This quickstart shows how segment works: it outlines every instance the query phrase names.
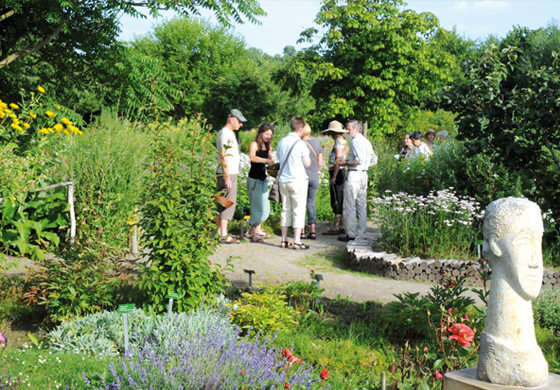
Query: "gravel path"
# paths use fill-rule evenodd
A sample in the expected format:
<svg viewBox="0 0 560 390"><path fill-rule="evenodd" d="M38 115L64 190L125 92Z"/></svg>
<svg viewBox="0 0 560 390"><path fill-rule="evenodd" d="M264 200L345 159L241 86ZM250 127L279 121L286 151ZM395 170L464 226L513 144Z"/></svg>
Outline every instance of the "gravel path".
<svg viewBox="0 0 560 390"><path fill-rule="evenodd" d="M281 237L275 236L263 243L252 243L248 240L242 241L239 245L231 244L222 244L213 256L212 260L221 264L225 264L229 255L233 257L234 272L226 274L234 286L243 287L248 286L248 275L244 273L242 269L253 269L256 273L253 277L253 287L258 283L267 284L281 284L294 280L310 281L310 270L323 274L324 280L320 286L325 289L324 296L331 298L339 297L344 298L348 297L356 302L373 301L388 302L398 300L392 295L407 292L418 292L425 294L429 292L431 284L424 282L416 282L398 281L381 277L359 273L344 269L345 244L337 240L337 236L327 236L320 234L329 228L327 222L317 224L317 240L304 240L303 242L310 245L310 250L299 250L280 248ZM368 232L374 232L374 227L368 227ZM292 236L289 242L294 242Z"/></svg>

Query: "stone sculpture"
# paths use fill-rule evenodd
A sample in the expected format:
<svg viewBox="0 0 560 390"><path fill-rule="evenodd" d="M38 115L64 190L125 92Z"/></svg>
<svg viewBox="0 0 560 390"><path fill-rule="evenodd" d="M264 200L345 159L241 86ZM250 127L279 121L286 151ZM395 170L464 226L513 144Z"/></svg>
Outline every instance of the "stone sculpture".
<svg viewBox="0 0 560 390"><path fill-rule="evenodd" d="M543 226L540 209L536 204L525 199L509 197L494 201L487 207L484 222L484 234L483 257L489 264L492 270L492 278L487 310L486 324L480 340L480 353L477 369L477 379L505 386L538 387L546 384L548 377L548 365L536 341L531 301L538 296L542 284L543 272L541 245Z"/></svg>

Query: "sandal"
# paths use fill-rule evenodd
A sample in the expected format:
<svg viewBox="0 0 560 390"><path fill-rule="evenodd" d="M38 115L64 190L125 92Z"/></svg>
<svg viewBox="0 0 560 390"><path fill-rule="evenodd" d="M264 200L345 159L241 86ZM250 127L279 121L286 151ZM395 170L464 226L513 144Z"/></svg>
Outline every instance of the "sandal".
<svg viewBox="0 0 560 390"><path fill-rule="evenodd" d="M261 238L266 239L270 238L270 235L264 232L260 232L262 233L258 233L258 234Z"/></svg>
<svg viewBox="0 0 560 390"><path fill-rule="evenodd" d="M255 243L263 243L265 242L264 238L260 237L262 236L256 235L258 236L252 237L251 238L250 242Z"/></svg>
<svg viewBox="0 0 560 390"><path fill-rule="evenodd" d="M316 238L316 233L314 232L310 232L307 237L307 239L315 240Z"/></svg>
<svg viewBox="0 0 560 390"><path fill-rule="evenodd" d="M240 243L239 240L234 239L231 235L227 235L229 236L220 236L218 241L222 244L238 244Z"/></svg>
<svg viewBox="0 0 560 390"><path fill-rule="evenodd" d="M306 250L310 248L310 246L302 243L294 243L293 245L293 249L298 250Z"/></svg>
<svg viewBox="0 0 560 390"><path fill-rule="evenodd" d="M282 247L280 248L288 248L292 247L293 244L287 241L282 241L280 246Z"/></svg>
<svg viewBox="0 0 560 390"><path fill-rule="evenodd" d="M305 233L303 231L300 235L300 239L306 239L307 237Z"/></svg>
<svg viewBox="0 0 560 390"><path fill-rule="evenodd" d="M341 234L340 229L336 229L332 228L322 233L324 235L339 235Z"/></svg>

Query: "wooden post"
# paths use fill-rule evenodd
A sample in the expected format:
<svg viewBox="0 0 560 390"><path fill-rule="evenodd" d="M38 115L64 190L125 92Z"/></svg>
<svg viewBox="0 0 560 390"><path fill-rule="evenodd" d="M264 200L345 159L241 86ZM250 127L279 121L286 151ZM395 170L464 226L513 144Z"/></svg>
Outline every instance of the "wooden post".
<svg viewBox="0 0 560 390"><path fill-rule="evenodd" d="M74 206L74 184L73 182L69 182L68 187L68 202L70 206L70 217L71 221L70 240L71 245L75 244L76 228L76 222Z"/></svg>

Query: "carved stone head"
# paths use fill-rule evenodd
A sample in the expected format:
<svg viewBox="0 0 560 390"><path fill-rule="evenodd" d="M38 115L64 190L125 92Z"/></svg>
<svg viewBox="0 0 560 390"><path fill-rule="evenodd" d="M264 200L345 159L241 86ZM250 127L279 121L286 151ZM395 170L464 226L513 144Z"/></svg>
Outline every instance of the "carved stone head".
<svg viewBox="0 0 560 390"><path fill-rule="evenodd" d="M494 273L504 275L508 283L515 292L526 301L533 300L538 296L542 284L543 272L541 243L543 232L543 226L541 214L538 205L526 199L509 197L492 202L486 209L484 221L484 237L483 256L488 262Z"/></svg>

